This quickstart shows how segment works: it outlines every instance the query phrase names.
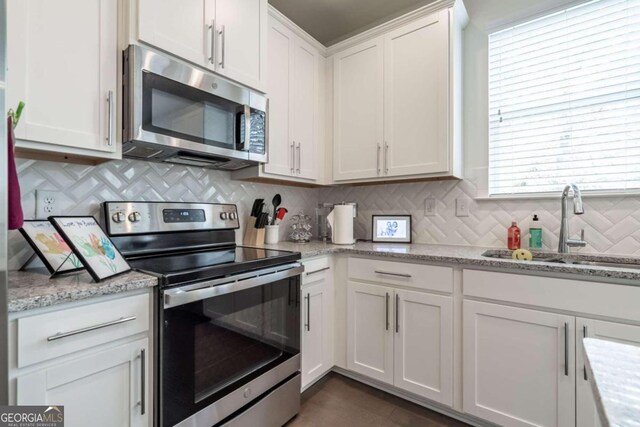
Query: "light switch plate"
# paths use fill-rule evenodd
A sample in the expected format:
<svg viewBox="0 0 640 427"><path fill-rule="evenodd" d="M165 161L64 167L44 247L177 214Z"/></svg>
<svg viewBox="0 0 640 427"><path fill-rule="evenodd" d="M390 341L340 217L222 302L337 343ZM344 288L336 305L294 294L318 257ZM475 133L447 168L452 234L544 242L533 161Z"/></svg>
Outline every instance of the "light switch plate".
<svg viewBox="0 0 640 427"><path fill-rule="evenodd" d="M436 215L437 207L436 199L432 197L429 197L425 199L425 203L424 216L434 216Z"/></svg>
<svg viewBox="0 0 640 427"><path fill-rule="evenodd" d="M459 217L469 217L469 202L466 198L462 197L458 197L460 198L456 198L456 216Z"/></svg>

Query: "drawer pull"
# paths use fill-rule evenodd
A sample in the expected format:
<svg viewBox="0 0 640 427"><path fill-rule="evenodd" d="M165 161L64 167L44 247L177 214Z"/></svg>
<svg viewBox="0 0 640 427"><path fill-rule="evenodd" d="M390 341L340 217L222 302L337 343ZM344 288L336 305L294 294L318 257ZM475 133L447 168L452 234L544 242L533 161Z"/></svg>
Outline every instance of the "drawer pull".
<svg viewBox="0 0 640 427"><path fill-rule="evenodd" d="M564 324L564 375L569 377L569 325L566 321Z"/></svg>
<svg viewBox="0 0 640 427"><path fill-rule="evenodd" d="M141 379L141 385L140 389L141 393L141 399L138 403L141 409L141 415L144 415L146 411L146 353L145 349L141 349L140 354L137 358L141 359L140 360L141 376L140 381Z"/></svg>
<svg viewBox="0 0 640 427"><path fill-rule="evenodd" d="M328 270L331 268L329 267L325 267L311 272L306 272L305 275L307 276L311 275Z"/></svg>
<svg viewBox="0 0 640 427"><path fill-rule="evenodd" d="M47 338L47 341L53 341L64 338L95 330L132 321L136 320L136 316L130 316L132 317L120 318L120 319L96 325L67 332L62 333L58 333L54 335Z"/></svg>
<svg viewBox="0 0 640 427"><path fill-rule="evenodd" d="M377 274L387 275L401 277L407 278L411 278L412 277L410 274L400 273L388 272L376 270L374 272Z"/></svg>

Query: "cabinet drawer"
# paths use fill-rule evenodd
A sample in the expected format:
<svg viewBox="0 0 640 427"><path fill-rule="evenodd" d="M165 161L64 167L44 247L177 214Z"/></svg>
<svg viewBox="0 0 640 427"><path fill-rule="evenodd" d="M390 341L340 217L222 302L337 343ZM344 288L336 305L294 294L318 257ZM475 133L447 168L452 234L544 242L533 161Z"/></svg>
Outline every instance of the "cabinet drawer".
<svg viewBox="0 0 640 427"><path fill-rule="evenodd" d="M327 275L331 274L331 270L329 260L329 258L325 256L326 257L317 258L302 262L305 268L305 271L302 275L302 286L316 282L327 279Z"/></svg>
<svg viewBox="0 0 640 427"><path fill-rule="evenodd" d="M449 293L453 291L453 269L449 267L444 267L389 261L385 261L378 259L348 258L348 274L350 279L360 280L411 287L420 289L437 291Z"/></svg>
<svg viewBox="0 0 640 427"><path fill-rule="evenodd" d="M147 331L149 327L149 294L144 294L108 301L17 319L17 344L18 367L22 367L82 350L142 332Z"/></svg>

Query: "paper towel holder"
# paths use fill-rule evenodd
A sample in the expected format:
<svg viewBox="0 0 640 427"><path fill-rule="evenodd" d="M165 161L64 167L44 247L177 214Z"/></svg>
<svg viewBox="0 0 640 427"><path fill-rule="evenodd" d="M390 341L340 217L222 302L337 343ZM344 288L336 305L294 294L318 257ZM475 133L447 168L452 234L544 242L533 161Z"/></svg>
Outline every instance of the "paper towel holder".
<svg viewBox="0 0 640 427"><path fill-rule="evenodd" d="M383 243L412 243L411 215L372 215L372 242Z"/></svg>

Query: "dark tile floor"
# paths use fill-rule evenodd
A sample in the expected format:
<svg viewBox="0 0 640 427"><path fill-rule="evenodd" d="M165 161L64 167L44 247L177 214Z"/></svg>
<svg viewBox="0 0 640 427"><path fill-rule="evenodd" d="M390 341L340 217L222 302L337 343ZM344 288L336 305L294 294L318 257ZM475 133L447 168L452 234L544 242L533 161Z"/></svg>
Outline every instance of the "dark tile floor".
<svg viewBox="0 0 640 427"><path fill-rule="evenodd" d="M331 373L303 393L301 410L297 417L290 421L285 427L368 427L381 426L397 427L402 426L429 427L468 426L466 424L406 401L397 397L334 373Z"/></svg>

